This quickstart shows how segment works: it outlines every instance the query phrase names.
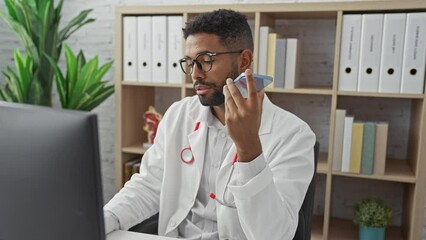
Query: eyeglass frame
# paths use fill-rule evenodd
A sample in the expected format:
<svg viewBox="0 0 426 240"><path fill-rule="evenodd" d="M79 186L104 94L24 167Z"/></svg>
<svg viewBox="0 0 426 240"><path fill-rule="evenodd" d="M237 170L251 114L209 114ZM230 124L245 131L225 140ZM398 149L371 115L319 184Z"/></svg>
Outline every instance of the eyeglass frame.
<svg viewBox="0 0 426 240"><path fill-rule="evenodd" d="M227 54L236 54L236 53L240 54L245 50L243 49L241 50L236 51L220 52L202 52L198 54L197 54L195 58L185 57L178 60L180 66L183 73L187 75L191 75L193 72L194 67L194 63L196 64L198 69L204 72L209 72L212 68L214 60L213 61L212 57ZM202 55L206 55L209 56L212 62L211 61L210 68L207 70L203 70L202 65L197 59ZM182 64L187 62L187 60L191 60L192 62L192 64L190 72L188 73L184 70L184 66Z"/></svg>

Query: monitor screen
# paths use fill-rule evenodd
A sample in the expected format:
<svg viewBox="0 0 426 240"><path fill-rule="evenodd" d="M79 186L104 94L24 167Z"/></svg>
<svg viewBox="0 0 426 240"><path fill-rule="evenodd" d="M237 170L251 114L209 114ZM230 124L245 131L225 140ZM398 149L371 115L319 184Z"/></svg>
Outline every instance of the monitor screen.
<svg viewBox="0 0 426 240"><path fill-rule="evenodd" d="M100 162L98 141L97 118L95 114L84 112L65 110L56 110L52 108L3 102L0 101L0 240L9 240L38 239L43 240L101 240L105 239L102 207L103 203L100 170Z"/></svg>

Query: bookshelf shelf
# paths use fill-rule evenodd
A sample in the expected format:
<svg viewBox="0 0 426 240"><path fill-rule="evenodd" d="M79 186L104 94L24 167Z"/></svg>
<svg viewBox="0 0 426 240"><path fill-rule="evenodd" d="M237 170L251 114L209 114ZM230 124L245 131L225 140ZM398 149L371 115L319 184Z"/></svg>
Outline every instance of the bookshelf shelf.
<svg viewBox="0 0 426 240"><path fill-rule="evenodd" d="M142 155L146 152L145 151L143 147L143 143L142 142L138 142L138 143L133 144L122 148L122 152L125 153L129 153Z"/></svg>
<svg viewBox="0 0 426 240"><path fill-rule="evenodd" d="M277 105L295 114L308 123L316 134L321 147L317 169L317 192L313 222L312 239L318 240L357 239L357 227L351 222L352 215L339 216L335 207L347 208L358 198L378 195L386 199L391 193L401 197L392 203L399 213L397 225L388 229L387 240L421 239L423 227L426 173L426 119L426 102L425 94L399 94L352 92L338 91L338 78L343 14L350 13L360 14L366 13L411 12L426 11L426 2L422 0L412 0L404 1L390 0L385 3L381 1L310 3L231 4L227 5L125 6L118 7L116 11L116 77L116 185L119 190L124 184L123 180L124 164L144 154L142 143L148 138L142 128L143 115L150 105L155 106L158 112L163 113L173 102L195 94L190 76L182 76L182 84L123 82L123 16L174 15L182 15L185 22L203 12L221 8L234 9L246 15L254 37L254 49L253 70L257 73L258 63L260 26L268 26L286 38L299 38L303 47L299 87L292 89L273 88L265 90L269 99ZM389 123L389 129L393 134L388 135L386 167L384 175L367 175L343 173L332 170L333 150L336 109L345 109L359 121L385 121ZM353 188L364 189L374 187L374 194L363 191L353 192L351 196L344 196ZM375 184L386 186L382 192Z"/></svg>
<svg viewBox="0 0 426 240"><path fill-rule="evenodd" d="M340 219L336 218L332 218L330 222L330 240L339 240L343 239L348 240L358 240L358 226L353 223L352 220ZM386 239L389 240L401 240L405 239L402 233L402 229L399 227L391 227L393 226L387 228Z"/></svg>
<svg viewBox="0 0 426 240"><path fill-rule="evenodd" d="M345 92L339 91L338 94L340 96L344 96L363 97L368 97L387 98L397 98L416 99L424 99L424 95L422 94L400 94L380 93L376 93L356 92Z"/></svg>

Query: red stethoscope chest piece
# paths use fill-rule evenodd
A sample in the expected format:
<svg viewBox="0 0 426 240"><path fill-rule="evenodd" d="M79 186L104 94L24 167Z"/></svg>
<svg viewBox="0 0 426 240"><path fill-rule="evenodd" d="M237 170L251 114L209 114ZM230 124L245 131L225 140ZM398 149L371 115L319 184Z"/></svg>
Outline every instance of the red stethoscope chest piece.
<svg viewBox="0 0 426 240"><path fill-rule="evenodd" d="M184 164L189 164L193 162L194 161L194 157L192 153L192 151L190 147L185 147L187 148L183 148L180 155L181 157L182 162L186 163Z"/></svg>

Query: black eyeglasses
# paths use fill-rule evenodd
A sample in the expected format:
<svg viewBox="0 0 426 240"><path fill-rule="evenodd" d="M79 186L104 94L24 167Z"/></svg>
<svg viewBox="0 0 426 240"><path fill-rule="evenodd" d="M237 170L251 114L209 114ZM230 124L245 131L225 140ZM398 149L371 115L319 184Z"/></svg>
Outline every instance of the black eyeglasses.
<svg viewBox="0 0 426 240"><path fill-rule="evenodd" d="M212 57L221 55L226 54L239 54L243 52L245 50L238 50L240 51L219 52L204 52L200 53L193 59L189 57L186 57L179 60L179 63L183 72L187 75L191 75L193 71L194 63L197 65L198 69L204 72L207 72L211 70L214 61Z"/></svg>

